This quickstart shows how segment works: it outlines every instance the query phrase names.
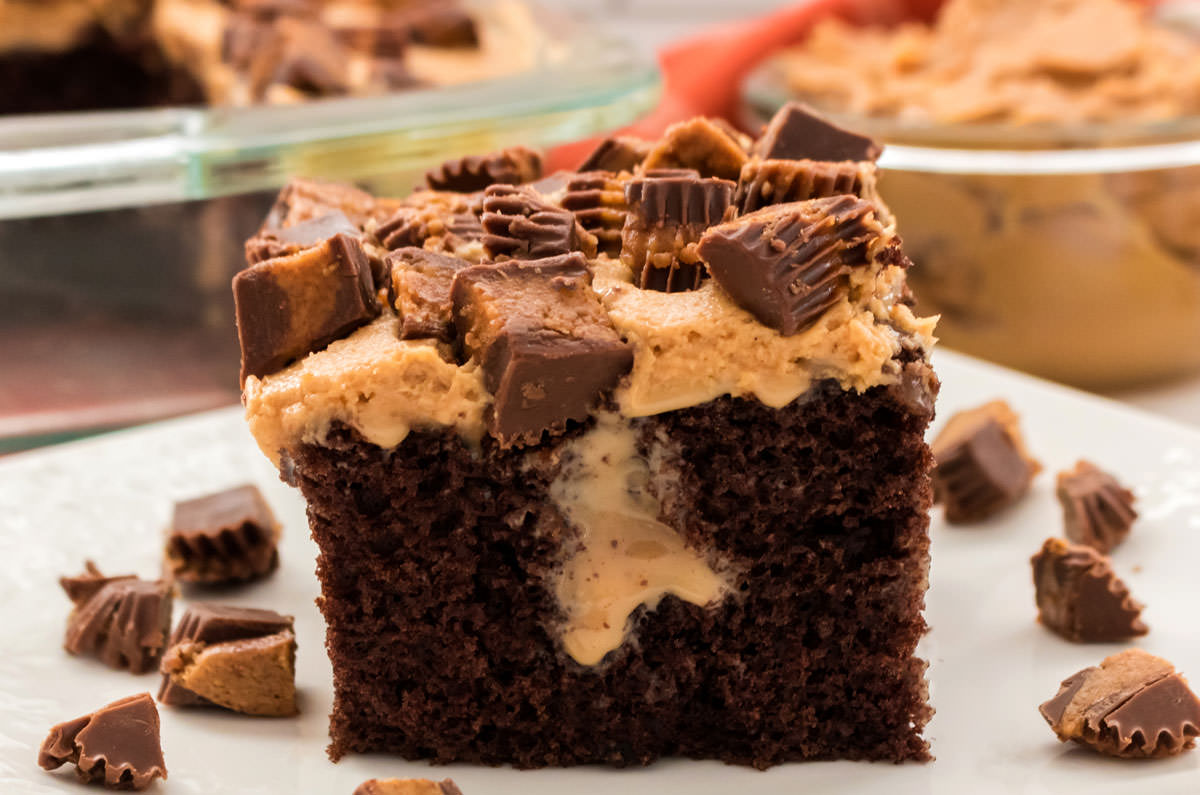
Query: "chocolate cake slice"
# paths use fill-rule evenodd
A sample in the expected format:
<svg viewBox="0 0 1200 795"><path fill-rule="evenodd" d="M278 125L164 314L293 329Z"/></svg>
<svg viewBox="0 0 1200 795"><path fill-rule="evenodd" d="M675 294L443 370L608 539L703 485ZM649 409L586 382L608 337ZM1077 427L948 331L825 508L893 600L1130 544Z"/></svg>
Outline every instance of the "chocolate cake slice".
<svg viewBox="0 0 1200 795"><path fill-rule="evenodd" d="M281 320L238 309L242 341L269 369L243 381L248 423L260 446L307 500L334 679L330 755L386 750L408 758L535 767L583 764L636 765L673 755L761 766L808 759L927 760L925 663L913 653L925 626L932 456L924 440L939 382L927 363L934 322L915 317L904 299L907 266L889 212L870 197L842 196L768 205L742 219L725 182L721 211L700 213L669 196L655 207L654 229L685 228L662 257L700 269L696 277L663 286L642 281L624 252L509 251L463 243L450 252L462 262L429 273L419 306L389 278L375 281L381 313L332 342L314 331L305 341L273 335ZM484 211L477 197L423 189L391 205L446 227L452 213ZM635 163L630 179L681 181L681 197L713 193L695 172L650 173ZM280 305L304 307L301 284L280 282ZM391 231L366 220L363 246L374 250ZM423 248L445 253L443 237L433 235ZM293 332L313 325L300 317L287 325Z"/></svg>

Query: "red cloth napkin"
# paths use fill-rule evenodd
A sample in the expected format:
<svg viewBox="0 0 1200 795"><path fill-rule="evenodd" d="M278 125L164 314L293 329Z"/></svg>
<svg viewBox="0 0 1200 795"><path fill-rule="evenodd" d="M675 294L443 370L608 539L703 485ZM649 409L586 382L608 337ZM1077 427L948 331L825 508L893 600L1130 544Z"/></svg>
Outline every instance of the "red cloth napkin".
<svg viewBox="0 0 1200 795"><path fill-rule="evenodd" d="M819 20L829 15L836 15L855 23L892 24L907 19L931 19L944 0L807 0L759 18L721 26L665 47L658 56L664 79L663 99L651 114L621 132L646 138L658 137L671 123L700 115L735 119L743 80L765 58L780 48L801 40ZM556 147L549 155L550 170L576 167L598 142L597 138Z"/></svg>

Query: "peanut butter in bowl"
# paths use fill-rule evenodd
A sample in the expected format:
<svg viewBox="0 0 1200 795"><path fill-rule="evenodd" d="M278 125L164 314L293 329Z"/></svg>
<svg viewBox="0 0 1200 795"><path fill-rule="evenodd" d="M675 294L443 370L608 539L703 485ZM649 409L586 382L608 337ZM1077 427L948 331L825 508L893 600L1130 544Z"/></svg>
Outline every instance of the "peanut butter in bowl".
<svg viewBox="0 0 1200 795"><path fill-rule="evenodd" d="M931 23L909 21L887 26L855 25L832 16L817 24L804 42L773 57L747 89L752 104L760 107L771 94L799 97L890 143L882 158L880 192L904 222L901 231L917 268L911 273L922 313L942 313L939 335L949 346L1043 376L1090 388L1115 388L1200 371L1200 171L1200 10L1192 3L1145 4L1126 0L948 0ZM848 19L859 6L844 2Z"/></svg>

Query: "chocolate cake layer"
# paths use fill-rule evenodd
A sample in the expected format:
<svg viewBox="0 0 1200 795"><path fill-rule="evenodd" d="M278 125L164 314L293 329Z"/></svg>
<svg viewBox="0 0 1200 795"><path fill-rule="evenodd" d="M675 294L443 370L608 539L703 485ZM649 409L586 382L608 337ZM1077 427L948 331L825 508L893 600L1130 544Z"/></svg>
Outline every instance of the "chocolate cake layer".
<svg viewBox="0 0 1200 795"><path fill-rule="evenodd" d="M342 425L331 430L322 445L303 444L290 453L285 469L308 501L335 680L330 755L385 750L411 758L537 767L590 763L645 764L661 756L682 755L764 767L784 761L837 758L901 761L927 759L925 663L912 655L925 626L921 613L927 583L931 456L922 438L933 406L901 385L875 387L861 394L825 380L781 410L733 397L633 420L641 453L653 461L650 487L661 505L660 520L678 531L690 547L730 563L732 592L714 605L697 606L670 595L633 613L631 636L595 666L578 665L562 650L563 615L553 583L574 534L546 494L562 465L561 446L586 433L591 423L577 425L536 451L503 449L489 436L475 450L453 430L417 431L394 449L384 450ZM914 361L906 370L936 385L926 366Z"/></svg>

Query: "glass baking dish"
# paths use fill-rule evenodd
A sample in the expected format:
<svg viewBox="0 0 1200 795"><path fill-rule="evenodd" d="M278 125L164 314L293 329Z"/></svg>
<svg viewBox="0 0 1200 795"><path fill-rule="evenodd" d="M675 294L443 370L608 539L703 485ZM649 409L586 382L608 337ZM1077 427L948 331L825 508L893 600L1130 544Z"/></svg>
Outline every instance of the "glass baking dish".
<svg viewBox="0 0 1200 795"><path fill-rule="evenodd" d="M948 346L1048 378L1091 389L1110 389L1158 381L1200 370L1200 119L1190 118L1143 124L1116 123L1019 127L993 124L919 125L885 119L831 114L839 123L873 135L888 144L881 159L880 193L895 213L907 252L917 265L909 276L921 313L942 315L937 334ZM791 97L774 63L767 61L746 82L743 93L750 113L764 119Z"/></svg>
<svg viewBox="0 0 1200 795"><path fill-rule="evenodd" d="M587 20L535 12L542 38L531 70L487 81L373 97L322 100L284 107L187 108L0 118L0 334L8 343L0 351L0 436L24 439L0 444L0 451L86 429L110 427L237 401L237 355L229 281L242 264L242 243L258 227L278 188L293 175L355 182L377 193L406 195L428 167L449 158L517 144L544 147L589 136L633 121L656 104L661 86L656 66L630 44Z"/></svg>

